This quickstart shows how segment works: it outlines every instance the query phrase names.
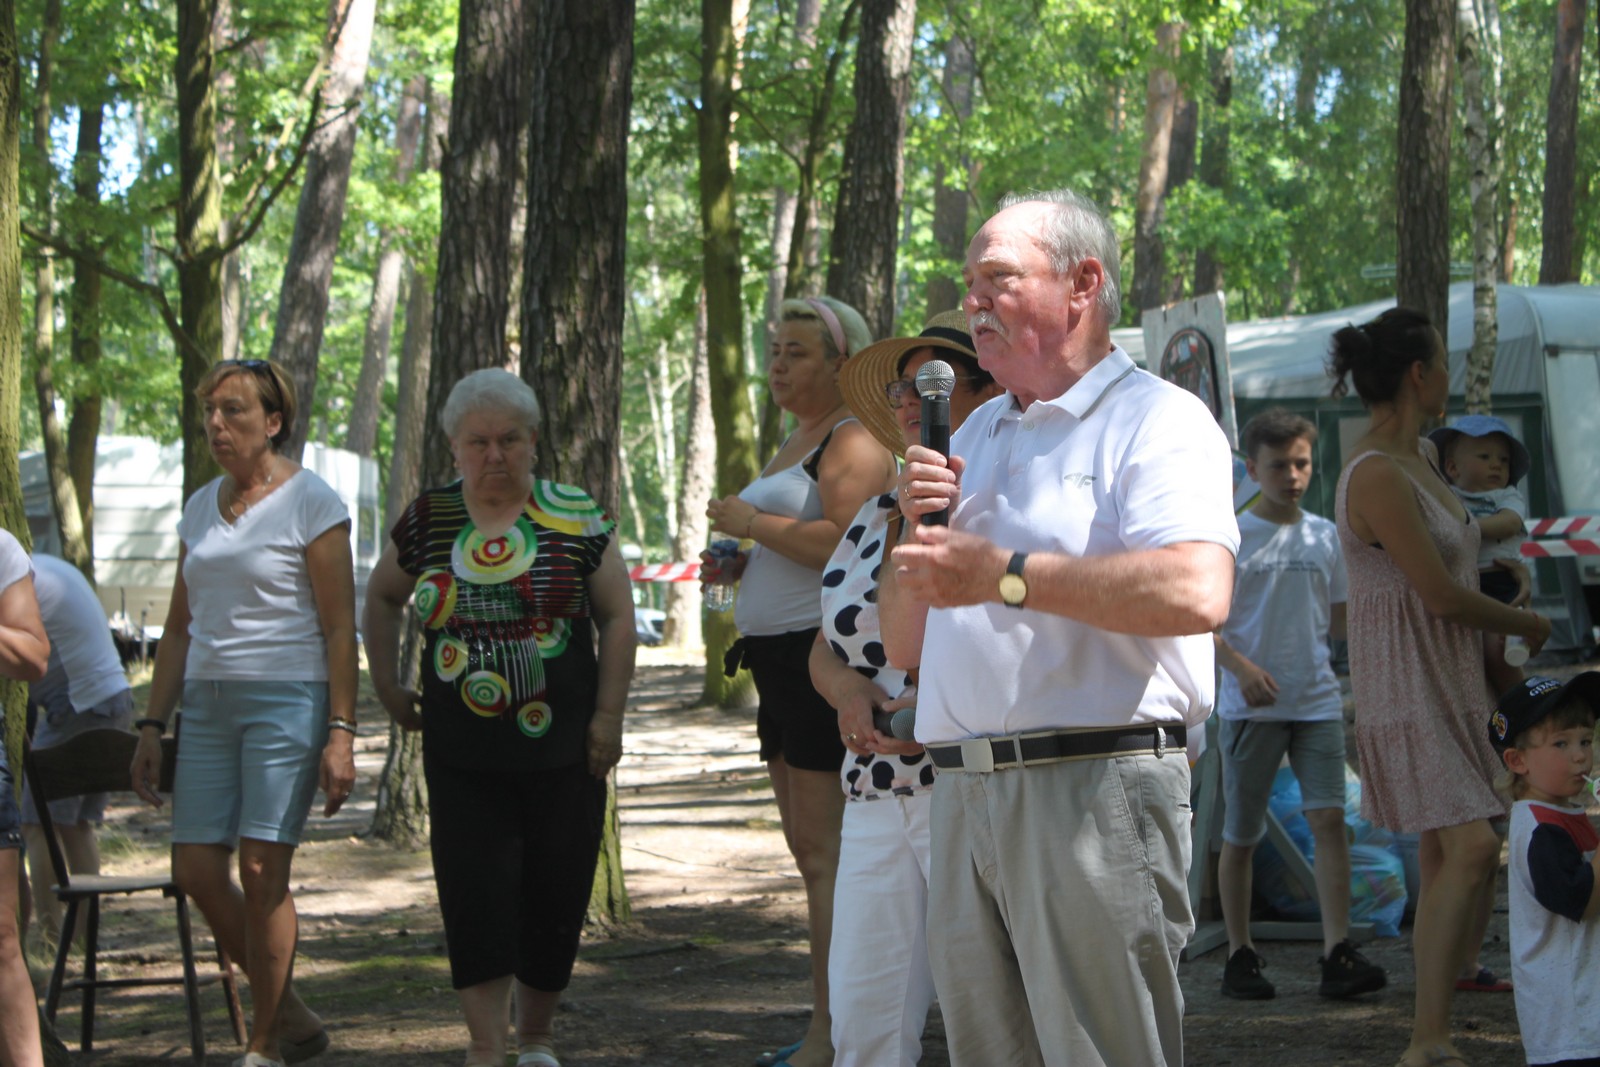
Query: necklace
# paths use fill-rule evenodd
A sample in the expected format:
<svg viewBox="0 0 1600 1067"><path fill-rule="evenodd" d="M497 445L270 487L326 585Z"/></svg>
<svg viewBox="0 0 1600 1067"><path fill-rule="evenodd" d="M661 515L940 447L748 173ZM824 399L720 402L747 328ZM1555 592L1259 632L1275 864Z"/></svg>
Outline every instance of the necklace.
<svg viewBox="0 0 1600 1067"><path fill-rule="evenodd" d="M242 494L238 487L236 479L230 474L228 478L230 500L228 504L229 511L235 519L240 518L255 502L244 502ZM274 472L270 470L258 489L265 490L272 485L274 478ZM239 506L241 502L245 503L243 509Z"/></svg>

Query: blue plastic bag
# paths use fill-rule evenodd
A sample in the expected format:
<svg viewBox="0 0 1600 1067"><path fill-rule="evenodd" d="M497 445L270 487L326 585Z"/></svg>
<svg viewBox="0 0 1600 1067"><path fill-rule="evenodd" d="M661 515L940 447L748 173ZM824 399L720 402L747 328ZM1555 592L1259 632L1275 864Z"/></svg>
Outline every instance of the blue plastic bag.
<svg viewBox="0 0 1600 1067"><path fill-rule="evenodd" d="M1392 835L1360 817L1360 781L1346 768L1345 820L1351 840L1351 922L1370 922L1379 936L1396 937L1408 902L1402 861L1391 851ZM1254 855L1254 889L1277 915L1292 921L1320 921L1320 910L1312 886L1301 886L1290 874L1288 866L1269 839L1264 839ZM1309 863L1314 861L1314 838L1301 810L1301 787L1288 766L1278 770L1268 808L1279 819L1290 839Z"/></svg>

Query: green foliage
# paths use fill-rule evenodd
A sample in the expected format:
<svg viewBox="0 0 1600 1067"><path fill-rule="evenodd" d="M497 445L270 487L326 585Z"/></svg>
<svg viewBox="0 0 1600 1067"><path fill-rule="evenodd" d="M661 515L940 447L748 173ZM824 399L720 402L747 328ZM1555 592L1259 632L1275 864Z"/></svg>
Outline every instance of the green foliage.
<svg viewBox="0 0 1600 1067"><path fill-rule="evenodd" d="M1229 120L1229 181L1215 189L1196 179L1171 191L1162 230L1169 267L1187 291L1196 254L1210 248L1223 265L1231 313L1237 318L1323 310L1387 295L1393 283L1362 272L1394 261L1395 114L1404 24L1403 0L1133 0L992 0L986 4L921 3L916 28L897 298L901 330L920 329L927 280L961 271L931 234L936 181L967 192L973 229L1006 191L1069 185L1106 207L1128 249L1155 27L1176 18L1186 23L1176 73L1183 93L1200 103L1200 152L1215 143L1221 116L1209 81L1211 52L1231 44L1237 61ZM652 560L666 558L673 519L668 468L682 459L700 266L695 112L699 90L699 5L692 0L639 0L635 40L622 434L638 508L623 524ZM24 127L23 180L45 173L56 195L56 233L120 270L176 293L171 244L176 176L172 6L149 0L75 0L65 6L55 75L50 159L35 158ZM457 5L395 0L381 6L329 313L312 437L342 443L376 265L385 235L430 271L439 227L437 174L395 178L395 128L402 88L420 73L448 97ZM746 260L743 287L752 368L759 368L768 272L786 256L772 241L775 194L797 187L799 155L814 115L824 111L815 258L825 263L845 137L851 121L855 24L840 37L847 0L827 0L810 43L795 32L795 0L753 0L744 42L738 99L736 180ZM232 83L218 105L228 141L225 210L239 216L254 191L288 165L306 109L302 91L322 52L326 4L295 0L236 0L233 45L217 61ZM149 298L107 280L103 290L104 361L91 377L58 360L56 379L65 400L93 383L108 394L107 429L176 438L178 404L175 347ZM1538 267L1546 108L1555 0L1504 0L1506 192L1517 216L1514 281L1532 282ZM297 188L289 187L244 248L243 355L263 355L269 346ZM1600 275L1600 211L1591 184L1600 168L1600 64L1586 62L1579 108L1580 246L1585 281ZM91 208L73 202L70 171L79 106L107 100L102 203ZM977 86L971 118L960 118L943 94L945 44L958 33L974 46ZM43 0L19 4L25 105L30 94ZM1455 259L1469 258L1465 165L1453 166ZM65 332L72 262L57 260L58 324ZM391 372L380 431L380 457L391 447L387 415L397 384ZM831 91L823 78L836 52L839 62ZM42 222L25 196L23 223ZM404 333L402 302L390 356Z"/></svg>

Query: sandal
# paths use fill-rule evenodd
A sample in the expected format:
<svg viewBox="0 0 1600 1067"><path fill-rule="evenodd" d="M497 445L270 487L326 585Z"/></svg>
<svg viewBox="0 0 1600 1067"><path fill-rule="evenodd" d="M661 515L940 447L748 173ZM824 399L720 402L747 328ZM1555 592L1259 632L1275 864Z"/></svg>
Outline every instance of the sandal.
<svg viewBox="0 0 1600 1067"><path fill-rule="evenodd" d="M1513 985L1509 980L1501 978L1485 967L1480 967L1476 975L1469 978L1458 978L1455 983L1454 990L1467 992L1506 993L1513 991Z"/></svg>

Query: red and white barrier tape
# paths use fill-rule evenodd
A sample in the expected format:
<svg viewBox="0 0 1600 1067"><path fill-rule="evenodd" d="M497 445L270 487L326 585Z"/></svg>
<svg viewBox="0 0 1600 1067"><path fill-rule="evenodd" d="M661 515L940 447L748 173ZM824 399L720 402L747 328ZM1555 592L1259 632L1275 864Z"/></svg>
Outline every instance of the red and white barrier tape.
<svg viewBox="0 0 1600 1067"><path fill-rule="evenodd" d="M636 565L630 569L630 578L634 581L644 582L689 581L699 581L700 562L676 562L658 564Z"/></svg>
<svg viewBox="0 0 1600 1067"><path fill-rule="evenodd" d="M1593 539L1570 539L1563 540L1526 541L1520 545L1520 554L1526 558L1564 558L1584 556L1600 556L1600 543Z"/></svg>
<svg viewBox="0 0 1600 1067"><path fill-rule="evenodd" d="M1528 529L1529 535L1540 538L1550 537L1563 538L1582 533L1591 533L1600 531L1600 516L1566 516L1562 517L1531 520Z"/></svg>

